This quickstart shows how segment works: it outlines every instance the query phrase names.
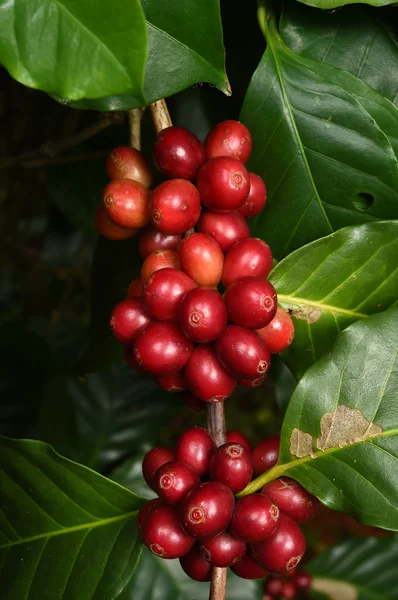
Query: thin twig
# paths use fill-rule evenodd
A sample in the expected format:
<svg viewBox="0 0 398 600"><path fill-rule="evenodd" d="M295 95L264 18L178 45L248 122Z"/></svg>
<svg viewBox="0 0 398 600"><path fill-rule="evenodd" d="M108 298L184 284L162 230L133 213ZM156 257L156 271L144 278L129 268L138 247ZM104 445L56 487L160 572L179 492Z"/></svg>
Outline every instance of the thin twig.
<svg viewBox="0 0 398 600"><path fill-rule="evenodd" d="M145 109L137 108L128 111L130 131L130 143L131 147L141 151L141 122L144 110Z"/></svg>
<svg viewBox="0 0 398 600"><path fill-rule="evenodd" d="M156 131L158 133L162 130L171 126L172 126L172 122L165 100L161 99L162 100L157 101L150 105L151 112Z"/></svg>
<svg viewBox="0 0 398 600"><path fill-rule="evenodd" d="M112 149L93 152L59 157L47 158L31 159L11 166L17 167L16 166L28 169L38 169L53 165L63 165L84 162L106 157L110 153ZM3 168L0 164L0 168Z"/></svg>

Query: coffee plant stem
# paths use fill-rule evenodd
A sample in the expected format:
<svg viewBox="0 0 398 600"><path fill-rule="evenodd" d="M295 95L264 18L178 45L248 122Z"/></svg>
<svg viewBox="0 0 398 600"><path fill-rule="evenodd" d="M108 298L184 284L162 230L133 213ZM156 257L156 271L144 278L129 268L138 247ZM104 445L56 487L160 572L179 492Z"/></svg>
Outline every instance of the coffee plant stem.
<svg viewBox="0 0 398 600"><path fill-rule="evenodd" d="M129 123L130 131L130 143L131 147L141 151L141 122L144 110L145 109L140 108L128 110Z"/></svg>
<svg viewBox="0 0 398 600"><path fill-rule="evenodd" d="M161 99L162 100L157 101L150 105L150 108L155 128L157 133L166 128L172 126L172 122L165 100Z"/></svg>

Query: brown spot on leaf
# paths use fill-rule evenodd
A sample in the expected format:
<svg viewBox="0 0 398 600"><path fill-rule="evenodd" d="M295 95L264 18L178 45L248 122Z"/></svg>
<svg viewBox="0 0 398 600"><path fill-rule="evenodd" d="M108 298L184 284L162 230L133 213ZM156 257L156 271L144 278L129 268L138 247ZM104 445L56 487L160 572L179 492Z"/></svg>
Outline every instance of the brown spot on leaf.
<svg viewBox="0 0 398 600"><path fill-rule="evenodd" d="M314 578L311 585L312 589L326 595L331 600L358 600L358 591L353 585L346 582L341 581L337 581L330 579L323 579Z"/></svg>
<svg viewBox="0 0 398 600"><path fill-rule="evenodd" d="M348 445L366 440L375 437L383 432L383 428L376 424L367 420L359 409L354 409L344 405L340 405L332 412L323 415L320 423L321 435L317 440L316 445L318 449L324 451L330 448L338 447L342 448Z"/></svg>
<svg viewBox="0 0 398 600"><path fill-rule="evenodd" d="M306 305L304 305L294 309L289 309L290 316L299 320L304 320L311 324L319 320L323 312L318 308Z"/></svg>
<svg viewBox="0 0 398 600"><path fill-rule="evenodd" d="M295 427L292 431L290 439L290 452L293 456L297 456L299 458L303 458L309 456L314 457L313 448L313 439L311 435L302 431Z"/></svg>

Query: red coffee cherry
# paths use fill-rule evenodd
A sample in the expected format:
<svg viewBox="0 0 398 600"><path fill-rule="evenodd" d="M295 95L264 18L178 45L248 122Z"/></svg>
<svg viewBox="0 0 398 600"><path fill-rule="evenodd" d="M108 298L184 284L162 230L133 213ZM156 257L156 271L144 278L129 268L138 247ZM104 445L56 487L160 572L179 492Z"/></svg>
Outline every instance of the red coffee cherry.
<svg viewBox="0 0 398 600"><path fill-rule="evenodd" d="M186 533L181 526L177 511L172 507L165 505L160 505L152 510L148 517L143 528L143 540L148 549L154 554L160 557L169 559L181 557L189 551L196 541Z"/></svg>
<svg viewBox="0 0 398 600"><path fill-rule="evenodd" d="M200 478L196 471L186 463L179 461L173 461L163 464L157 471L155 475L155 480L156 490L160 498L168 505L177 506L187 494L192 489L200 483Z"/></svg>
<svg viewBox="0 0 398 600"><path fill-rule="evenodd" d="M142 463L142 470L143 476L148 486L156 492L155 475L157 470L164 464L175 460L175 454L173 450L165 447L157 447L150 450L145 456Z"/></svg>
<svg viewBox="0 0 398 600"><path fill-rule="evenodd" d="M220 246L223 252L227 252L236 243L244 239L249 238L250 234L250 229L245 219L237 211L233 211L226 213L219 213L208 211L201 214L197 227L199 232L206 234L213 238Z"/></svg>
<svg viewBox="0 0 398 600"><path fill-rule="evenodd" d="M164 182L157 186L151 195L149 202L149 211L150 219L153 225L165 234L178 235L186 232L190 229L194 227L200 216L201 205L198 191L192 183L183 179L173 179Z"/></svg>
<svg viewBox="0 0 398 600"><path fill-rule="evenodd" d="M213 537L224 531L230 523L234 505L234 496L231 490L223 484L218 482L207 482L201 484L189 492L183 501L180 507L180 516L183 527L188 534L199 539L204 539Z"/></svg>
<svg viewBox="0 0 398 600"><path fill-rule="evenodd" d="M147 257L144 261L142 265L141 272L141 279L143 282L147 281L152 274L156 271L166 268L180 269L180 262L178 252L173 250L156 250Z"/></svg>
<svg viewBox="0 0 398 600"><path fill-rule="evenodd" d="M270 282L260 277L245 277L235 280L227 289L225 293L224 300L226 305L228 317L231 323L249 329L260 329L268 324L274 318L277 308L277 297L276 290Z"/></svg>
<svg viewBox="0 0 398 600"><path fill-rule="evenodd" d="M242 578L247 579L258 579L266 577L268 575L268 571L259 566L259 564L246 554L242 558L242 559L230 567L234 574Z"/></svg>
<svg viewBox="0 0 398 600"><path fill-rule="evenodd" d="M227 315L224 301L220 293L212 288L204 287L197 287L186 294L181 303L179 308L180 322L181 329L188 338L197 343L207 343L216 340L226 327L227 323Z"/></svg>
<svg viewBox="0 0 398 600"><path fill-rule="evenodd" d="M128 179L113 180L105 187L102 198L105 209L110 220L121 227L132 228L138 229L146 225L149 221L148 210L148 204L149 194L147 189L139 182Z"/></svg>
<svg viewBox="0 0 398 600"><path fill-rule="evenodd" d="M218 360L214 350L210 345L205 344L195 347L187 364L185 370L185 377L187 388L197 397L206 402L219 402L224 400L232 394L236 384L235 380L225 369Z"/></svg>
<svg viewBox="0 0 398 600"><path fill-rule="evenodd" d="M152 185L152 174L148 163L144 156L139 150L126 146L122 146L114 149L108 156L106 160L106 169L109 177L114 180L123 179L129 179L137 181L148 188Z"/></svg>
<svg viewBox="0 0 398 600"><path fill-rule="evenodd" d="M153 322L146 327L136 339L134 343L135 357L138 363L151 373L155 375L164 375L168 373L179 371L185 366L192 352L193 346L191 342L185 337L178 326L174 324L161 322Z"/></svg>
<svg viewBox="0 0 398 600"><path fill-rule="evenodd" d="M281 512L278 525L274 535L265 541L253 544L251 548L254 558L266 569L276 573L282 573L295 568L304 554L306 546L305 538L301 529L297 523Z"/></svg>
<svg viewBox="0 0 398 600"><path fill-rule="evenodd" d="M229 325L215 343L216 354L220 361L226 369L240 378L251 379L265 376L271 364L271 356L266 346L257 333L238 326Z"/></svg>
<svg viewBox="0 0 398 600"><path fill-rule="evenodd" d="M179 461L183 461L189 465L198 473L201 478L208 474L210 460L215 448L213 440L207 430L199 427L194 427L185 431L180 437L177 442L176 451L176 456Z"/></svg>
<svg viewBox="0 0 398 600"><path fill-rule="evenodd" d="M250 186L248 173L244 165L238 160L234 158L224 156L215 158L206 162L199 170L197 178L197 186L202 202L211 210L215 212L226 212L237 209L243 204L249 194Z"/></svg>
<svg viewBox="0 0 398 600"><path fill-rule="evenodd" d="M143 283L140 277L138 277L131 282L127 291L127 298L131 298L140 297L143 289Z"/></svg>
<svg viewBox="0 0 398 600"><path fill-rule="evenodd" d="M205 160L205 152L203 146L195 134L182 127L174 126L163 129L159 132L155 140L153 153L154 161L158 169L168 178L179 178L189 180L194 180L197 172Z"/></svg>
<svg viewBox="0 0 398 600"><path fill-rule="evenodd" d="M202 411L206 410L206 403L198 398L193 394L189 393L191 392L186 392L182 397L184 404L193 410L198 411Z"/></svg>
<svg viewBox="0 0 398 600"><path fill-rule="evenodd" d="M294 585L299 591L304 592L308 591L311 585L312 581L312 576L310 573L303 571L299 571L294 573L292 580Z"/></svg>
<svg viewBox="0 0 398 600"><path fill-rule="evenodd" d="M208 159L220 156L225 156L234 157L244 163L248 160L252 147L252 137L247 127L238 121L231 120L227 120L217 124L210 132L207 137L205 143L205 148Z"/></svg>
<svg viewBox="0 0 398 600"><path fill-rule="evenodd" d="M237 431L227 431L226 434L226 439L228 443L235 443L239 444L244 447L244 448L250 452L252 451L251 445L247 437L245 436L241 433Z"/></svg>
<svg viewBox="0 0 398 600"><path fill-rule="evenodd" d="M288 313L281 308L278 307L275 315L271 322L264 328L257 330L257 333L262 337L271 353L280 353L287 349L293 341L295 332L294 324Z"/></svg>
<svg viewBox="0 0 398 600"><path fill-rule="evenodd" d="M287 477L282 477L267 484L260 492L264 494L277 504L281 511L297 522L302 523L308 521L314 517L318 507L318 500L308 492L297 482Z"/></svg>
<svg viewBox="0 0 398 600"><path fill-rule="evenodd" d="M224 262L222 278L222 283L226 288L235 280L243 277L254 276L267 277L272 268L272 253L269 247L263 240L256 238L247 238L236 243L228 252L225 257Z"/></svg>
<svg viewBox="0 0 398 600"><path fill-rule="evenodd" d="M156 383L163 389L168 392L175 393L181 392L185 390L185 381L184 376L182 371L174 373L170 373L165 375L155 377Z"/></svg>
<svg viewBox="0 0 398 600"><path fill-rule="evenodd" d="M162 505L162 502L160 498L156 498L148 501L139 511L137 517L137 529L141 538L143 534L143 529L145 525L147 519L152 510L158 506Z"/></svg>
<svg viewBox="0 0 398 600"><path fill-rule="evenodd" d="M229 567L236 563L245 555L246 545L242 540L239 540L226 531L216 536L202 541L199 546L203 558L214 566L225 568Z"/></svg>
<svg viewBox="0 0 398 600"><path fill-rule="evenodd" d="M272 596L269 594L264 594L262 600L274 600L274 596Z"/></svg>
<svg viewBox="0 0 398 600"><path fill-rule="evenodd" d="M279 435L275 435L264 440L257 445L252 452L252 461L254 474L254 478L271 469L277 462L279 453L280 437Z"/></svg>
<svg viewBox="0 0 398 600"><path fill-rule="evenodd" d="M139 235L139 252L142 258L144 259L156 250L177 250L183 235L171 235L163 233L152 225L148 225Z"/></svg>
<svg viewBox="0 0 398 600"><path fill-rule="evenodd" d="M210 461L210 478L215 481L220 481L226 485L236 494L243 490L250 481L252 476L253 471L250 452L238 443L226 443L216 449Z"/></svg>
<svg viewBox="0 0 398 600"><path fill-rule="evenodd" d="M112 313L110 321L110 326L116 338L123 344L129 344L144 330L146 326L152 322L152 318L146 311L140 298L131 298L122 301L116 305Z"/></svg>
<svg viewBox="0 0 398 600"><path fill-rule="evenodd" d="M288 600L296 598L297 594L296 588L293 582L291 581L284 581L283 584L281 592L281 596L284 600Z"/></svg>
<svg viewBox="0 0 398 600"><path fill-rule="evenodd" d="M139 373L146 373L147 371L140 365L138 363L135 358L134 352L134 348L126 346L124 348L124 356L126 361L131 368L135 371Z"/></svg>
<svg viewBox="0 0 398 600"><path fill-rule="evenodd" d="M197 287L194 281L181 271L173 268L163 268L153 273L145 283L142 295L142 303L148 313L158 320L172 322L178 322L181 311L181 303L185 295L191 290Z"/></svg>
<svg viewBox="0 0 398 600"><path fill-rule="evenodd" d="M280 513L278 507L269 499L261 494L250 494L239 499L235 506L234 512L230 526L231 533L237 537L251 543L263 541L271 537L276 530Z"/></svg>
<svg viewBox="0 0 398 600"><path fill-rule="evenodd" d="M265 379L265 376L259 376L259 377L252 379L247 379L241 378L243 379L238 379L237 384L241 386L248 387L256 387L261 386Z"/></svg>
<svg viewBox="0 0 398 600"><path fill-rule="evenodd" d="M206 582L211 580L211 575L212 565L204 559L200 551L198 543L196 543L187 554L186 554L179 559L181 567L184 571L191 579L202 582Z"/></svg>
<svg viewBox="0 0 398 600"><path fill-rule="evenodd" d="M100 235L108 239L113 240L123 240L128 239L134 236L138 233L138 229L128 229L117 225L110 220L104 207L102 203L98 207L95 214L94 223L96 229Z"/></svg>
<svg viewBox="0 0 398 600"><path fill-rule="evenodd" d="M216 287L220 281L223 268L224 256L220 247L216 241L208 235L200 233L195 233L183 239L179 248L179 257L181 265L181 269L195 281L202 286Z"/></svg>
<svg viewBox="0 0 398 600"><path fill-rule="evenodd" d="M282 578L278 577L271 577L265 582L264 586L264 590L271 596L278 596L282 594L284 580Z"/></svg>
<svg viewBox="0 0 398 600"><path fill-rule="evenodd" d="M246 219L254 216L260 213L266 204L267 193L265 184L261 177L253 173L249 172L250 189L248 197L243 204L238 210L241 215Z"/></svg>

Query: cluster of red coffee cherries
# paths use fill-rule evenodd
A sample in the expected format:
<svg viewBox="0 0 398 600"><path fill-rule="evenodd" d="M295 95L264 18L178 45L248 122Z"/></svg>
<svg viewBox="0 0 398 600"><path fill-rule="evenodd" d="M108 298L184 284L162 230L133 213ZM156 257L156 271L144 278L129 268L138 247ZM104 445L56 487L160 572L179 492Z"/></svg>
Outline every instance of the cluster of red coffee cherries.
<svg viewBox="0 0 398 600"><path fill-rule="evenodd" d="M125 299L116 306L111 317L111 326L116 337L125 347L126 360L133 369L154 375L159 385L170 392L187 390L202 402L217 402L225 400L237 385L258 386L264 379L271 363L271 354L285 350L294 338L294 327L290 316L278 306L276 290L267 279L273 264L272 252L264 241L251 237L246 219L259 213L266 203L266 186L260 177L247 171L244 164L249 157L252 143L250 133L244 125L236 121L223 121L210 132L203 146L194 134L181 127L169 127L158 133L154 147L154 160L160 171L169 178L149 193L150 169L141 161L139 167L133 168L137 151L127 148L116 149L107 159L108 173L115 179L104 189L103 202L97 214L97 229L106 235L104 223L130 231L131 236L142 226L146 226L139 236L139 252L144 260L140 278L131 283ZM224 294L216 289L221 284Z"/></svg>
<svg viewBox="0 0 398 600"><path fill-rule="evenodd" d="M266 579L263 586L264 594L262 600L273 600L277 599L286 600L294 599L298 598L303 599L308 597L306 594L311 587L312 577L308 572L301 570L294 569L283 575L273 575Z"/></svg>
<svg viewBox="0 0 398 600"><path fill-rule="evenodd" d="M279 450L279 436L267 438L252 450L248 439L239 432L227 432L226 443L217 448L206 429L194 427L186 431L178 440L175 450L162 447L154 448L146 454L142 467L144 477L149 486L158 493L158 498L151 500L139 511L137 524L139 533L151 552L165 559L179 558L183 569L193 580L210 581L212 566L230 568L238 576L248 579L264 578L271 573L288 573L296 568L305 551L306 541L299 524L310 520L316 512L318 501L296 482L290 478L282 477L266 484L260 493L251 493L235 498L251 480L276 464ZM285 589L292 588L294 581L287 586L281 577L268 580L283 581ZM274 596L282 592L277 592L267 588L265 593Z"/></svg>

